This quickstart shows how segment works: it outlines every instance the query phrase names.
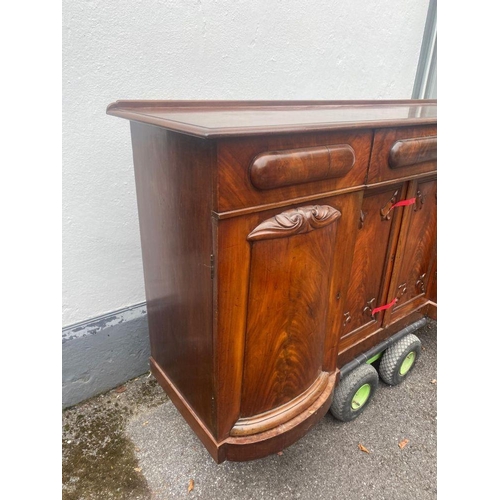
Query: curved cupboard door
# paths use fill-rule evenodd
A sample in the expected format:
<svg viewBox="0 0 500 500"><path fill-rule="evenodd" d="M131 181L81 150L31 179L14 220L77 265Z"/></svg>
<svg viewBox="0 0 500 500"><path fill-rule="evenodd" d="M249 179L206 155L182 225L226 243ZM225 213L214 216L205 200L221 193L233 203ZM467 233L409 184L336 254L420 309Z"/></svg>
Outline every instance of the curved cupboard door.
<svg viewBox="0 0 500 500"><path fill-rule="evenodd" d="M218 222L218 238L216 279L221 280L217 302L217 316L223 316L227 319L219 325L217 340L221 354L217 361L216 370L221 396L216 403L219 408L219 435L242 436L259 433L288 421L311 406L321 396L325 397L331 373L323 369L326 336L331 330L330 304L336 235L341 213L334 205L334 198L329 198L310 205L300 205L294 208L282 208Z"/></svg>
<svg viewBox="0 0 500 500"><path fill-rule="evenodd" d="M336 227L335 223L341 213L329 205L313 205L285 211L263 222L250 233L248 239L252 244L251 257L241 415L246 417L262 413L287 403L307 390L321 376L324 340L326 326L332 258Z"/></svg>

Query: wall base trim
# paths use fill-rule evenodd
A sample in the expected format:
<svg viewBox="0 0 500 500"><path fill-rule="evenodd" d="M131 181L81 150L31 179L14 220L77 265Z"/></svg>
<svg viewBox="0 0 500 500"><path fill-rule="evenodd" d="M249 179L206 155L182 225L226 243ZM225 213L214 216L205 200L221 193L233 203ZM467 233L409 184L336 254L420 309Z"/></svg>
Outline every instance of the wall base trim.
<svg viewBox="0 0 500 500"><path fill-rule="evenodd" d="M67 408L115 387L148 371L150 351L148 323L145 303L141 303L63 328L62 359L62 407Z"/></svg>

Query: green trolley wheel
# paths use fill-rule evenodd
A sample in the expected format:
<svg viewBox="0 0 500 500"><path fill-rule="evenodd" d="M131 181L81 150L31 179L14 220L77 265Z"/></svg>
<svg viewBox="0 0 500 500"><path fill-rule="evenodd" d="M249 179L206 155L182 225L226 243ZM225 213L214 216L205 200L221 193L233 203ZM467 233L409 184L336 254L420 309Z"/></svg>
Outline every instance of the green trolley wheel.
<svg viewBox="0 0 500 500"><path fill-rule="evenodd" d="M408 334L397 342L390 346L384 353L380 362L379 371L380 378L386 383L390 385L397 385L404 381L415 366L416 362L420 355L421 351L421 342L414 334Z"/></svg>
<svg viewBox="0 0 500 500"><path fill-rule="evenodd" d="M376 369L369 364L363 364L354 370L342 379L334 391L333 400L330 409L330 411L335 418L344 422L353 420L358 417L368 404L378 386L378 375Z"/></svg>

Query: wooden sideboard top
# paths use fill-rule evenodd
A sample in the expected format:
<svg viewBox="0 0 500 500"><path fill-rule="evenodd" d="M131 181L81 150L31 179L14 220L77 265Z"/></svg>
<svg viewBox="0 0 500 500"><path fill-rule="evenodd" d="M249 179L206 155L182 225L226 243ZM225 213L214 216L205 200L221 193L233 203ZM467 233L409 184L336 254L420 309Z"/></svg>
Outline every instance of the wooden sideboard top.
<svg viewBox="0 0 500 500"><path fill-rule="evenodd" d="M187 101L121 100L109 105L107 109L108 114L165 128L171 130L203 138L214 138L236 136L337 130L437 124L437 100L323 101Z"/></svg>

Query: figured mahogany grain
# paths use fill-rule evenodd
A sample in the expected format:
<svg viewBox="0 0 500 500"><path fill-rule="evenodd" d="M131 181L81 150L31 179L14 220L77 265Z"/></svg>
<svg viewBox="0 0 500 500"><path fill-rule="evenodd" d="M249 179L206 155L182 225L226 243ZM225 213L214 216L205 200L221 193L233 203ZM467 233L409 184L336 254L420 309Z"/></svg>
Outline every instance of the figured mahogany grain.
<svg viewBox="0 0 500 500"><path fill-rule="evenodd" d="M216 418L212 403L213 394L212 300L211 259L212 250L211 207L211 170L206 165L213 156L212 144L188 136L167 131L157 127L131 122L131 128L147 306L149 331L152 357L208 428L215 430Z"/></svg>
<svg viewBox="0 0 500 500"><path fill-rule="evenodd" d="M416 197L418 203L404 208L404 218L389 295L398 298L398 302L393 309L386 314L385 324L389 324L399 319L416 306L412 303L419 299L421 303L427 301L430 294L428 285L435 253L437 222L437 184L435 178L429 180L411 181L408 193L408 197Z"/></svg>
<svg viewBox="0 0 500 500"><path fill-rule="evenodd" d="M258 224L257 214L244 217L232 218L220 221L214 220L216 247L214 277L215 302L214 307L214 352L216 393L215 398L217 413L217 438L221 440L229 436L229 432L240 416L241 395L248 295L248 288L251 246L247 240L248 233Z"/></svg>
<svg viewBox="0 0 500 500"><path fill-rule="evenodd" d="M151 365L154 375L216 461L256 459L281 450L303 436L329 409L340 367L418 318L436 312L436 198L435 171L436 101L321 101L270 102L130 101L111 104L107 113L132 119L131 127L152 357ZM403 298L393 309L372 316L365 311L389 301L396 292ZM416 205L392 209L394 202L414 196Z"/></svg>
<svg viewBox="0 0 500 500"><path fill-rule="evenodd" d="M415 138L396 141L389 152L389 166L393 169L415 165L428 162L437 161L437 137L426 137L422 138Z"/></svg>
<svg viewBox="0 0 500 500"><path fill-rule="evenodd" d="M216 212L222 212L261 205L277 203L313 194L317 196L326 192L363 185L368 167L372 134L369 129L348 132L332 132L328 133L274 136L231 138L219 140L217 148L218 178L219 185ZM251 168L256 157L265 152L298 149L321 148L325 146L332 147L337 145L348 146L353 150L355 158L354 164L343 176L315 179L313 172L311 182L304 182L299 184L278 186L273 189L258 189L251 182ZM325 168L320 166L320 171L324 173ZM302 175L307 175L304 169Z"/></svg>
<svg viewBox="0 0 500 500"><path fill-rule="evenodd" d="M343 214L337 221L337 235L333 252L333 262L331 272L331 283L328 304L327 329L324 344L323 370L333 373L337 368L337 358L343 319L343 315L349 282L349 270L351 266L353 255L352 249L356 238L360 211L363 195L362 190L354 193L343 194L324 200Z"/></svg>
<svg viewBox="0 0 500 500"><path fill-rule="evenodd" d="M230 436L245 436L262 433L268 430L276 428L292 419L311 407L316 400L324 393L328 384L329 376L328 372L322 372L312 385L304 392L295 398L282 405L262 413L249 417L239 419L231 430Z"/></svg>
<svg viewBox="0 0 500 500"><path fill-rule="evenodd" d="M324 213L325 221L318 227L310 226L310 231L297 233L297 228L303 220L315 220L313 207L289 211L297 215L279 214L261 223L268 231L266 239L252 241L247 323L241 408L241 417L247 417L259 414L284 404L306 391L321 374L329 292L330 274L335 239L336 221L341 213L326 205L319 205L320 218ZM269 226L280 223L286 226L274 234L269 234Z"/></svg>
<svg viewBox="0 0 500 500"><path fill-rule="evenodd" d="M335 371L334 373L330 374L328 384L322 394L314 402L309 408L290 420L273 429L249 436L235 437L230 437L225 440L222 447L224 458L233 461L246 461L261 458L283 450L302 437L316 424L321 420L330 407L333 395L333 388L338 379L339 372Z"/></svg>
<svg viewBox="0 0 500 500"><path fill-rule="evenodd" d="M370 313L369 308L373 309L384 304L386 299L383 286L387 278L385 274L390 246L391 234L398 230L401 212L397 210L391 211L388 216L382 216L383 209L401 200L405 193L403 184L398 184L388 187L366 192L359 215L356 240L354 245L352 262L346 301L343 314L344 318L341 336L341 349L361 336L366 336L380 327L383 315L379 313L373 318Z"/></svg>
<svg viewBox="0 0 500 500"><path fill-rule="evenodd" d="M251 183L258 189L269 189L344 176L355 164L355 154L350 145L336 145L334 146L318 146L310 148L296 149L281 151L265 152L258 155L253 161L250 167L250 175Z"/></svg>
<svg viewBox="0 0 500 500"><path fill-rule="evenodd" d="M288 210L277 209L224 219L215 218L216 238L215 282L216 296L215 344L217 392L216 399L218 418L218 437L222 439L228 436L229 432L240 416L243 354L246 331L251 243L246 238L265 221ZM331 256L332 266L326 321L326 332L324 342L323 371L334 372L336 368L336 358L339 342L339 325L337 324L343 308L349 276L344 269L349 269L352 257L351 250L356 232L359 210L363 193L360 191L317 200L317 205L329 205L344 215L335 221L338 233Z"/></svg>
<svg viewBox="0 0 500 500"><path fill-rule="evenodd" d="M384 181L397 179L405 176L435 172L437 168L437 162L435 153L437 146L437 128L434 124L425 126L390 128L386 128L375 131L372 151L366 184L373 184ZM397 169L390 165L391 157L393 162L397 162ZM402 144L410 144L401 148ZM412 139L407 143L403 141Z"/></svg>

